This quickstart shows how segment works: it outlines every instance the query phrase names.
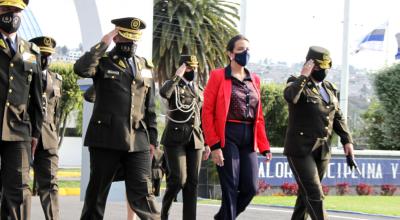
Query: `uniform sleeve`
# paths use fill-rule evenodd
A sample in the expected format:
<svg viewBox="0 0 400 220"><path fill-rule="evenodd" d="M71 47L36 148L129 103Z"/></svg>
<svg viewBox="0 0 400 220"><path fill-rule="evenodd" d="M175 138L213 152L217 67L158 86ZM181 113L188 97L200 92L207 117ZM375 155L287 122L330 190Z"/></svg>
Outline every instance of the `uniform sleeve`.
<svg viewBox="0 0 400 220"><path fill-rule="evenodd" d="M178 85L178 84L181 79L179 76L175 75L172 79L165 81L164 83L160 89L159 94L160 92L160 96L168 100L169 100L174 92L175 86Z"/></svg>
<svg viewBox="0 0 400 220"><path fill-rule="evenodd" d="M60 103L62 99L63 93L62 86L63 84L61 80L60 82L60 96L58 100L57 101L55 108L55 123L57 130L57 134L59 134L59 125L61 124L60 119L61 121L61 112Z"/></svg>
<svg viewBox="0 0 400 220"><path fill-rule="evenodd" d="M145 113L144 120L146 124L149 133L150 143L151 144L155 146L158 146L158 142L157 140L158 136L157 123L157 118L155 110L155 101L154 103L155 95L155 84L154 80L152 80L151 87L146 95L145 108Z"/></svg>
<svg viewBox="0 0 400 220"><path fill-rule="evenodd" d="M83 95L84 99L88 102L93 103L95 102L96 96L95 88L92 84L84 93Z"/></svg>
<svg viewBox="0 0 400 220"><path fill-rule="evenodd" d="M40 66L39 69L38 73L33 72L32 75L32 80L30 88L30 99L28 108L28 112L30 117L32 128L32 137L39 138L41 133L41 129L44 117L42 98L43 93L42 88L42 72ZM37 63L40 63L40 55L38 55L37 58Z"/></svg>
<svg viewBox="0 0 400 220"><path fill-rule="evenodd" d="M213 149L220 148L219 144L221 142L220 138L217 134L215 120L216 102L218 94L219 85L220 83L217 78L216 73L212 71L210 74L210 79L209 79L204 91L204 102L202 108L202 126L206 143L208 145Z"/></svg>
<svg viewBox="0 0 400 220"><path fill-rule="evenodd" d="M85 78L89 78L94 77L97 71L97 67L99 63L100 58L104 55L108 47L104 42L101 42L92 47L90 51L85 53L83 56L78 59L74 65L74 72L78 75Z"/></svg>
<svg viewBox="0 0 400 220"><path fill-rule="evenodd" d="M258 117L256 121L257 131L257 145L259 152L265 155L266 153L270 152L270 144L266 134L265 122L263 113L262 108L262 104L261 100L260 100L258 108L258 113L259 111ZM255 77L258 92L260 93L260 80L258 76ZM261 99L261 94L259 94L260 96Z"/></svg>
<svg viewBox="0 0 400 220"><path fill-rule="evenodd" d="M335 132L340 138L341 143L344 145L348 143L353 143L353 141L345 119L339 107L338 109L335 113L333 124L333 129Z"/></svg>
<svg viewBox="0 0 400 220"><path fill-rule="evenodd" d="M301 94L308 80L308 77L302 75L298 77L291 77L288 79L286 88L284 90L284 97L285 99L288 103L297 104L301 96Z"/></svg>

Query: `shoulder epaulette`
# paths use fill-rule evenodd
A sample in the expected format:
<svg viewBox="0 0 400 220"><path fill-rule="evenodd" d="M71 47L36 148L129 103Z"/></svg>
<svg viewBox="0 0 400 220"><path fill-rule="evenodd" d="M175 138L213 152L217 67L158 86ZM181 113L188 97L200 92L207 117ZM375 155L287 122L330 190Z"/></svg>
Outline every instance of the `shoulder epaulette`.
<svg viewBox="0 0 400 220"><path fill-rule="evenodd" d="M154 66L151 60L145 59L147 58L143 58L145 62L145 64L147 68L152 68L150 69L154 68Z"/></svg>
<svg viewBox="0 0 400 220"><path fill-rule="evenodd" d="M63 80L62 76L60 74L56 73L56 78L61 81Z"/></svg>
<svg viewBox="0 0 400 220"><path fill-rule="evenodd" d="M40 49L36 44L32 43L31 44L31 50L38 54L40 54Z"/></svg>
<svg viewBox="0 0 400 220"><path fill-rule="evenodd" d="M337 91L338 91L338 90L335 84L332 83L328 81L325 81L327 86L331 88L330 89Z"/></svg>
<svg viewBox="0 0 400 220"><path fill-rule="evenodd" d="M293 75L292 75L288 78L287 83L288 83L292 82L296 80L297 80L298 77L297 77Z"/></svg>

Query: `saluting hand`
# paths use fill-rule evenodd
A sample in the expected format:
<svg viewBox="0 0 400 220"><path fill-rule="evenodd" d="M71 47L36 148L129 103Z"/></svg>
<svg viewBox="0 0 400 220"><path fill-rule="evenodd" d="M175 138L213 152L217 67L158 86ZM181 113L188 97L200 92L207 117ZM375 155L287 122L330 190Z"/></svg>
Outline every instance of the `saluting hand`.
<svg viewBox="0 0 400 220"><path fill-rule="evenodd" d="M107 45L110 45L113 40L114 37L117 36L119 29L120 28L116 28L114 29L110 32L108 34L104 35L101 41Z"/></svg>
<svg viewBox="0 0 400 220"><path fill-rule="evenodd" d="M184 74L186 69L186 64L184 63L177 69L175 74L180 77L183 77Z"/></svg>
<svg viewBox="0 0 400 220"><path fill-rule="evenodd" d="M307 61L304 65L302 70L301 71L301 75L308 77L309 77L315 65L313 59L312 61L311 59Z"/></svg>
<svg viewBox="0 0 400 220"><path fill-rule="evenodd" d="M223 153L221 149L216 149L211 152L212 158L213 161L216 165L221 167L224 166L224 158Z"/></svg>

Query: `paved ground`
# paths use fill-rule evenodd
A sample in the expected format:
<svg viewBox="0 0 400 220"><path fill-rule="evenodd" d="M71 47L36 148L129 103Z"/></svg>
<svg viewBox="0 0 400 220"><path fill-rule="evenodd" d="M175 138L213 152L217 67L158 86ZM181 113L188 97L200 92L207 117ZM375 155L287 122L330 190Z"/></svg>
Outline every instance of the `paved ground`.
<svg viewBox="0 0 400 220"><path fill-rule="evenodd" d="M260 220L264 219L279 220L286 220L290 218L292 210L287 208L282 208L263 206L250 206L237 220ZM61 220L78 220L79 218L83 203L79 201L79 196L60 196L61 214ZM106 210L105 220L126 220L126 206L124 202L108 202ZM400 217L396 218L375 216L358 214L354 214L333 212L329 212L330 220L387 220L400 219ZM216 205L211 205L199 204L197 214L198 212L197 220L212 220L219 207ZM40 220L44 218L38 197L34 197L32 200L32 220ZM174 203L171 212L170 220L181 220L182 203Z"/></svg>

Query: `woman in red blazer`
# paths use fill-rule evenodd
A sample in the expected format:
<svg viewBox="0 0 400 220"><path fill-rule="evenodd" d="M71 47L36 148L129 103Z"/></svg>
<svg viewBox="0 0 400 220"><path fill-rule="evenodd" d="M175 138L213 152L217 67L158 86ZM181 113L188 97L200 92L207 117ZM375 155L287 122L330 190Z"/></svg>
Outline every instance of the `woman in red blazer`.
<svg viewBox="0 0 400 220"><path fill-rule="evenodd" d="M249 72L245 67L249 59L249 42L243 35L237 35L228 42L227 51L230 60L230 64L227 67L211 71L209 80L204 91L204 102L202 112L202 123L206 144L209 145L212 151L212 159L217 166L222 192L222 201L220 211L215 215L215 219L227 220L234 219L242 212L243 212L256 193L258 188L257 182L258 172L258 168L257 151L264 155L268 161L272 158L269 142L266 136L265 126L261 103L260 90L260 78L255 74Z"/></svg>

